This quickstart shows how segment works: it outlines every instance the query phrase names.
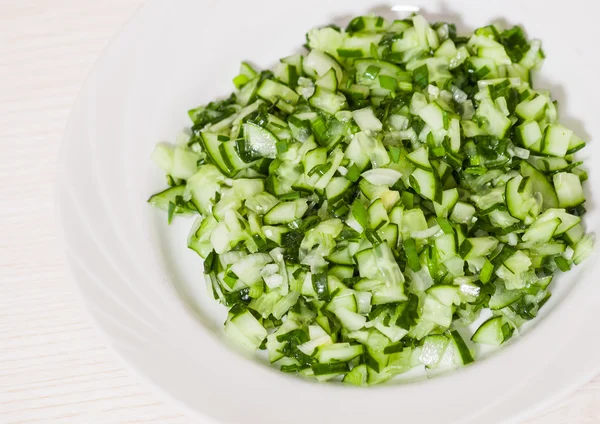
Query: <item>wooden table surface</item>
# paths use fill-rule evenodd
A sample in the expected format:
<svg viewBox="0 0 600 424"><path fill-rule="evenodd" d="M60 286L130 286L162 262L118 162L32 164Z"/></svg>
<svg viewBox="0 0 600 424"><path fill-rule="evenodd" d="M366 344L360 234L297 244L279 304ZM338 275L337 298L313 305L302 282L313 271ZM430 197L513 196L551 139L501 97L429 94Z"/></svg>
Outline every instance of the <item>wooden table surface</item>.
<svg viewBox="0 0 600 424"><path fill-rule="evenodd" d="M105 46L141 4L143 0L0 0L0 321L0 423L189 423L193 421L165 402L123 368L106 347L73 293L56 239L53 204L57 154L69 112L88 72ZM600 423L600 378L597 378L528 424Z"/></svg>

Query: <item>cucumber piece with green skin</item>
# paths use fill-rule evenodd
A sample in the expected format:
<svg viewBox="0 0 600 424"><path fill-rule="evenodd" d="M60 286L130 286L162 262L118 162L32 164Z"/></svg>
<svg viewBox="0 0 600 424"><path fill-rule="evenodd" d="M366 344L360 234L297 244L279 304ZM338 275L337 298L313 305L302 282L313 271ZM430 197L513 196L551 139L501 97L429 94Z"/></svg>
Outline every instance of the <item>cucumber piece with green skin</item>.
<svg viewBox="0 0 600 424"><path fill-rule="evenodd" d="M276 157L277 153L277 149L276 146L279 141L275 135L267 129L251 123L244 124L245 147L244 152L246 157L251 160L263 157L272 159Z"/></svg>
<svg viewBox="0 0 600 424"><path fill-rule="evenodd" d="M185 192L185 185L181 185L179 186L171 187L153 195L147 200L149 204L166 212L169 208L169 204L171 203L175 205L174 213L186 215L193 214L195 211L186 206L184 207L178 205L177 198L183 199Z"/></svg>
<svg viewBox="0 0 600 424"><path fill-rule="evenodd" d="M273 261L269 254L262 253L257 253L248 255L231 265L231 271L238 276L239 280L249 286L259 283L261 278L260 276L260 272L266 264L270 263Z"/></svg>
<svg viewBox="0 0 600 424"><path fill-rule="evenodd" d="M200 138L202 142L204 149L211 160L225 175L230 175L232 171L224 160L220 148L221 142L218 135L205 132L202 132Z"/></svg>
<svg viewBox="0 0 600 424"><path fill-rule="evenodd" d="M437 285L430 288L426 291L427 294L432 296L441 303L446 306L450 307L453 305L458 305L461 303L459 295L459 287L455 285Z"/></svg>
<svg viewBox="0 0 600 424"><path fill-rule="evenodd" d="M267 336L267 331L253 315L248 309L246 311L238 315L233 316L228 319L225 325L225 333L251 350L257 350Z"/></svg>
<svg viewBox="0 0 600 424"><path fill-rule="evenodd" d="M313 77L319 77L325 75L329 70L333 69L335 73L338 82L342 81L343 77L343 71L339 63L331 56L321 51L315 49L310 51L308 55L303 60L302 64L304 72Z"/></svg>
<svg viewBox="0 0 600 424"><path fill-rule="evenodd" d="M457 204L459 200L459 191L455 188L450 189L446 190L442 193L442 199L441 203L434 202L434 206L435 212L437 217L446 217L450 211L454 209ZM462 220L466 218L461 218Z"/></svg>
<svg viewBox="0 0 600 424"><path fill-rule="evenodd" d="M361 109L353 111L352 114L354 120L362 131L382 131L383 125L379 119L375 115L372 108L368 107L368 108Z"/></svg>
<svg viewBox="0 0 600 424"><path fill-rule="evenodd" d="M419 361L428 368L435 368L442 359L445 352L450 341L448 338L443 335L430 335L425 338L423 344L420 356L419 357Z"/></svg>
<svg viewBox="0 0 600 424"><path fill-rule="evenodd" d="M538 219L529 227L522 237L524 244L531 247L550 242L556 233L562 221L557 216L557 218L541 221Z"/></svg>
<svg viewBox="0 0 600 424"><path fill-rule="evenodd" d="M312 106L322 111L332 115L339 111L344 107L346 102L346 98L342 94L333 92L323 88L324 87L317 86L313 95L310 97L309 102Z"/></svg>
<svg viewBox="0 0 600 424"><path fill-rule="evenodd" d="M418 114L425 123L435 131L444 129L444 121L443 112L441 108L437 104L433 103L429 103L429 104L421 109Z"/></svg>
<svg viewBox="0 0 600 424"><path fill-rule="evenodd" d="M426 296L423 305L421 319L444 327L449 327L452 322L453 308L443 304L433 296Z"/></svg>
<svg viewBox="0 0 600 424"><path fill-rule="evenodd" d="M463 259L468 260L486 256L490 254L496 248L498 244L498 240L496 238L487 236L489 237L484 237L466 238L460 246L460 254Z"/></svg>
<svg viewBox="0 0 600 424"><path fill-rule="evenodd" d="M269 225L282 224L286 224L301 218L308 209L308 205L306 199L296 199L298 200L287 202L281 202L277 204L265 214L264 219L265 224Z"/></svg>
<svg viewBox="0 0 600 424"><path fill-rule="evenodd" d="M450 332L451 339L458 352L461 363L464 365L474 362L474 359L472 354L468 347L461 336L455 329Z"/></svg>
<svg viewBox="0 0 600 424"><path fill-rule="evenodd" d="M192 228L188 237L188 248L195 251L197 253L205 260L213 250L213 246L210 242L210 235L217 224L216 218L209 216L203 219L199 217Z"/></svg>
<svg viewBox="0 0 600 424"><path fill-rule="evenodd" d="M333 177L330 181L325 188L325 192L327 199L331 202L335 202L343 197L346 193L348 189L352 186L352 182L343 177Z"/></svg>
<svg viewBox="0 0 600 424"><path fill-rule="evenodd" d="M541 152L549 156L564 157L569 149L569 145L573 134L573 132L561 125L551 124L546 128L542 145Z"/></svg>
<svg viewBox="0 0 600 424"><path fill-rule="evenodd" d="M328 261L334 264L345 265L356 265L352 254L349 248L344 249L335 251L329 254L326 258ZM348 277L344 278L349 278L353 276ZM332 272L330 269L330 273ZM332 274L335 275L335 273Z"/></svg>
<svg viewBox="0 0 600 424"><path fill-rule="evenodd" d="M454 222L461 224L466 224L471 222L476 212L475 208L470 204L459 201L457 201L454 207L450 216L450 219Z"/></svg>
<svg viewBox="0 0 600 424"><path fill-rule="evenodd" d="M270 363L273 363L279 360L285 356L282 351L285 346L285 341L279 341L278 338L285 335L290 333L295 330L296 330L301 326L294 320L291 319L286 321L273 333L267 336L266 348L268 353Z"/></svg>
<svg viewBox="0 0 600 424"><path fill-rule="evenodd" d="M356 366L348 373L347 373L342 381L347 384L351 384L357 386L363 386L367 384L367 380L368 372L366 364L361 364Z"/></svg>
<svg viewBox="0 0 600 424"><path fill-rule="evenodd" d="M359 330L365 326L367 319L364 315L359 314L356 312L343 308L338 308L333 312L340 321L343 327L350 331L355 331ZM361 349L363 347L359 345Z"/></svg>
<svg viewBox="0 0 600 424"><path fill-rule="evenodd" d="M386 242L391 249L395 250L397 247L399 239L399 232L398 225L393 223L389 223L381 230L379 230L379 234L382 240Z"/></svg>
<svg viewBox="0 0 600 424"><path fill-rule="evenodd" d="M403 290L404 277L398 265L390 248L385 244L381 243L372 248L361 251L356 254L356 258L360 275L361 277L371 279L377 279L389 286L393 286L398 285ZM403 300L407 299L405 295Z"/></svg>
<svg viewBox="0 0 600 424"><path fill-rule="evenodd" d="M523 221L527 220L530 216L532 205L531 201L533 198L533 185L530 178L519 175L510 180L506 185L505 194L506 203L509 211L512 216Z"/></svg>
<svg viewBox="0 0 600 424"><path fill-rule="evenodd" d="M503 261L503 265L514 274L520 274L525 272L529 269L531 265L531 259L525 254L519 250Z"/></svg>
<svg viewBox="0 0 600 424"><path fill-rule="evenodd" d="M450 126L449 130L450 138L450 146L452 151L456 153L460 151L461 145L461 140L460 121L453 117L450 121Z"/></svg>
<svg viewBox="0 0 600 424"><path fill-rule="evenodd" d="M335 70L332 68L321 76L315 81L315 85L331 92L336 92L338 89L338 82Z"/></svg>
<svg viewBox="0 0 600 424"><path fill-rule="evenodd" d="M440 183L433 172L417 168L410 177L411 186L418 194L427 199L434 201L442 201L442 192Z"/></svg>
<svg viewBox="0 0 600 424"><path fill-rule="evenodd" d="M571 173L562 172L554 174L553 179L554 185L558 199L559 206L565 208L577 206L585 202L585 198L580 178L576 175Z"/></svg>
<svg viewBox="0 0 600 424"><path fill-rule="evenodd" d="M298 102L299 96L296 92L284 84L269 79L265 79L260 85L257 90L257 95L273 104L277 104L280 99L289 104L294 105Z"/></svg>
<svg viewBox="0 0 600 424"><path fill-rule="evenodd" d="M532 151L539 152L542 150L542 145L543 135L540 128L538 121L527 121L517 127L516 132L516 137L518 142L526 148Z"/></svg>
<svg viewBox="0 0 600 424"><path fill-rule="evenodd" d="M565 233L565 238L570 245L574 245L575 244L585 235L585 231L583 226L582 224L578 224L573 227L567 231Z"/></svg>
<svg viewBox="0 0 600 424"><path fill-rule="evenodd" d="M276 67L274 73L276 78L288 86L292 87L296 85L298 76L297 69L294 65L289 64L285 63L279 63ZM337 79L336 84L334 89L337 89Z"/></svg>
<svg viewBox="0 0 600 424"><path fill-rule="evenodd" d="M350 166L353 166L357 168L358 172L362 172L370 165L370 161L369 157L366 153L361 144L356 136L354 136L348 145L344 153L344 157L350 161Z"/></svg>
<svg viewBox="0 0 600 424"><path fill-rule="evenodd" d="M256 94L260 80L259 76L253 78L242 87L239 91L236 100L237 103L242 106L246 106L250 104L251 100L256 97Z"/></svg>
<svg viewBox="0 0 600 424"><path fill-rule="evenodd" d="M342 264L334 266L329 270L329 274L336 277L340 280L343 280L348 278L352 278L354 271L353 262L346 265Z"/></svg>
<svg viewBox="0 0 600 424"><path fill-rule="evenodd" d="M497 285L495 293L491 297L489 302L489 306L491 310L499 310L511 305L521 299L525 294L523 291L515 290L506 290L503 286Z"/></svg>
<svg viewBox="0 0 600 424"><path fill-rule="evenodd" d="M197 163L200 158L200 155L192 151L180 147L176 147L173 152L173 158L170 170L168 171L171 176L175 178L186 180L196 172L197 168Z"/></svg>
<svg viewBox="0 0 600 424"><path fill-rule="evenodd" d="M431 165L429 161L429 157L427 149L424 147L422 147L406 155L407 160L413 164L413 165L426 171L431 171L432 169Z"/></svg>
<svg viewBox="0 0 600 424"><path fill-rule="evenodd" d="M326 305L327 310L334 311L340 306L352 311L356 311L357 309L356 299L353 295L353 291L346 286L341 281L331 274L327 274L324 278L327 285L327 290L329 294L329 301ZM318 281L314 281L314 285L318 285Z"/></svg>
<svg viewBox="0 0 600 424"><path fill-rule="evenodd" d="M257 162L248 162L243 161L238 153L237 146L237 142L234 140L229 140L220 144L219 149L223 162L231 172L235 174L239 171L253 166Z"/></svg>
<svg viewBox="0 0 600 424"><path fill-rule="evenodd" d="M573 264L578 265L584 260L592 253L594 246L595 238L594 234L586 234L578 241L574 247Z"/></svg>
<svg viewBox="0 0 600 424"><path fill-rule="evenodd" d="M543 203L543 209L555 208L558 207L558 199L553 186L546 177L546 176L528 162L522 160L520 169L523 176L531 178L533 192L538 192L542 195Z"/></svg>
<svg viewBox="0 0 600 424"><path fill-rule="evenodd" d="M532 226L538 223L557 218L560 220L560 224L554 233L554 235L559 235L564 233L568 231L572 228L577 225L581 222L581 218L577 216L568 213L563 209L548 209L537 218L535 223Z"/></svg>
<svg viewBox="0 0 600 424"><path fill-rule="evenodd" d="M377 76L383 75L386 76L395 77L402 72L402 68L392 63L381 60L365 59L359 59L355 61L357 83L362 85L371 86L375 81ZM375 72L376 76L371 72Z"/></svg>
<svg viewBox="0 0 600 424"><path fill-rule="evenodd" d="M504 137L512 124L511 120L504 115L493 103L490 99L484 99L481 103L477 111L477 113L480 117L485 119L485 123L483 127L489 134L499 138L504 138Z"/></svg>
<svg viewBox="0 0 600 424"><path fill-rule="evenodd" d="M374 230L377 230L389 222L389 218L386 210L381 199L378 199L372 203L367 210L368 215L369 227Z"/></svg>
<svg viewBox="0 0 600 424"><path fill-rule="evenodd" d="M456 255L456 242L454 234L444 234L435 238L435 244L439 257L442 262Z"/></svg>
<svg viewBox="0 0 600 424"><path fill-rule="evenodd" d="M573 134L570 139L568 147L567 154L573 154L585 147L586 143L580 138L574 134Z"/></svg>
<svg viewBox="0 0 600 424"><path fill-rule="evenodd" d="M324 147L318 147L307 152L305 156L302 159L305 174L310 175L315 169L315 167L323 165L327 162L327 149Z"/></svg>
<svg viewBox="0 0 600 424"><path fill-rule="evenodd" d="M392 186L400 179L402 175L400 172L393 169L385 168L378 168L366 171L361 174L361 177L368 181L370 183L374 185L381 185Z"/></svg>
<svg viewBox="0 0 600 424"><path fill-rule="evenodd" d="M380 305L406 301L407 297L404 292L404 286L400 283L387 284L377 279L365 279L354 285L355 290L370 292L372 295L372 299L371 301L372 305ZM362 254L360 259L357 255L356 260L359 265L365 259Z"/></svg>
<svg viewBox="0 0 600 424"><path fill-rule="evenodd" d="M369 135L364 132L359 132L355 136L366 155L370 160L371 163L374 168L381 167L390 164L390 158L388 153L383 144L380 140Z"/></svg>
<svg viewBox="0 0 600 424"><path fill-rule="evenodd" d="M329 156L328 159L329 164L331 165L327 171L319 178L315 184L315 189L320 191L324 190L331 180L337 171L343 159L344 154L341 150L336 148Z"/></svg>
<svg viewBox="0 0 600 424"><path fill-rule="evenodd" d="M540 95L532 99L528 99L518 104L515 110L516 115L525 120L531 120L535 121L540 119L543 115L547 104L548 104L548 99L545 95Z"/></svg>
<svg viewBox="0 0 600 424"><path fill-rule="evenodd" d="M569 167L569 163L566 159L562 158L552 157L543 157L530 155L527 160L537 169L541 171L546 172L561 171Z"/></svg>
<svg viewBox="0 0 600 424"><path fill-rule="evenodd" d="M491 223L495 226L503 229L508 228L520 222L519 220L511 216L509 212L505 210L495 209L488 215Z"/></svg>
<svg viewBox="0 0 600 424"><path fill-rule="evenodd" d="M513 336L514 328L509 323L505 323L502 316L495 316L482 323L473 335L471 339L474 342L480 344L485 344L495 346L499 346Z"/></svg>

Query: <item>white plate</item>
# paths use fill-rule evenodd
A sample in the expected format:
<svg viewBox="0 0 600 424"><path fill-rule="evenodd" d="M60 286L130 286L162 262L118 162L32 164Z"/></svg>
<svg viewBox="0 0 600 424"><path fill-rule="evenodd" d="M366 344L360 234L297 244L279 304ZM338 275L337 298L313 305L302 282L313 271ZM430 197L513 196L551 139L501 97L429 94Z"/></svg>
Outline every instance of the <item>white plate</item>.
<svg viewBox="0 0 600 424"><path fill-rule="evenodd" d="M371 11L391 17L389 8L358 0L305 0L301 2L261 1L149 1L102 56L88 80L73 111L63 147L59 178L59 215L72 274L93 317L118 355L133 369L188 412L207 421L259 424L301 424L385 422L394 416L405 422L495 422L527 416L574 389L598 371L600 338L596 337L600 311L596 305L600 289L593 274L597 256L553 284L555 296L526 334L483 361L450 374L415 383L393 383L366 389L311 383L285 374L240 352L225 339L221 328L225 311L205 294L199 258L184 246L189 223L179 219L168 229L163 214L151 209L145 202L149 194L164 186L164 180L148 158L156 141L171 140L188 123L186 110L232 91L231 81L242 59L252 60L261 67L271 67L278 58L299 50L308 28L333 22L345 24L351 16ZM495 2L455 1L446 4L435 1L416 1L430 20L445 19L456 22L463 31L497 20L523 24L530 36L541 38L548 58L536 86L550 88L559 101L562 120L589 141L600 136L597 71L600 67L597 45L597 3L571 1L552 8L547 1L504 0ZM598 226L599 172L590 166L587 226L593 231ZM583 155L590 160L598 151L598 143L590 143Z"/></svg>

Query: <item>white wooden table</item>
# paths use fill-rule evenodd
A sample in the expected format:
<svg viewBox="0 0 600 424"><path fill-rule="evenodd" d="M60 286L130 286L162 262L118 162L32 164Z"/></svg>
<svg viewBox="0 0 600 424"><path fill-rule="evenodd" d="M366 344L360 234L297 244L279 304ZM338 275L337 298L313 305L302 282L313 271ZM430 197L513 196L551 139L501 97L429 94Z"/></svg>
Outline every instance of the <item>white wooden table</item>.
<svg viewBox="0 0 600 424"><path fill-rule="evenodd" d="M125 370L107 349L73 294L57 244L53 210L55 169L60 142L69 111L90 68L108 42L141 4L142 0L0 0L0 423L189 423L193 421L159 398ZM530 423L570 424L585 423L600 423L600 377Z"/></svg>

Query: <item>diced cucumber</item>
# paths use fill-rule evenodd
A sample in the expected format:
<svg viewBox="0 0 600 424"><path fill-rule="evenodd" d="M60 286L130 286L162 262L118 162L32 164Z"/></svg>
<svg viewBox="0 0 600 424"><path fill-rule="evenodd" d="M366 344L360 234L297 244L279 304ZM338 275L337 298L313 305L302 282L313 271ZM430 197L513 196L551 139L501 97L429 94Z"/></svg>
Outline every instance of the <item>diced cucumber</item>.
<svg viewBox="0 0 600 424"><path fill-rule="evenodd" d="M330 180L325 189L325 193L327 198L329 202L335 202L343 197L346 193L348 189L352 186L352 182L343 177L335 177Z"/></svg>
<svg viewBox="0 0 600 424"><path fill-rule="evenodd" d="M552 156L560 157L564 157L569 149L569 145L573 134L573 132L561 125L551 124L546 128L542 145L542 153Z"/></svg>
<svg viewBox="0 0 600 424"><path fill-rule="evenodd" d="M556 191L559 206L565 208L577 206L585 202L585 198L580 178L576 175L571 173L561 172L553 175L554 187Z"/></svg>
<svg viewBox="0 0 600 424"><path fill-rule="evenodd" d="M393 169L381 168L373 169L363 172L361 176L370 183L377 186L384 185L388 186L392 186L400 179L402 175L400 172Z"/></svg>
<svg viewBox="0 0 600 424"><path fill-rule="evenodd" d="M455 205L449 218L454 222L461 224L466 224L471 222L476 211L474 207L470 204L458 201Z"/></svg>
<svg viewBox="0 0 600 424"><path fill-rule="evenodd" d="M258 88L257 93L258 96L274 104L278 104L278 99L288 104L294 105L298 102L299 98L298 94L293 90L284 84L265 78Z"/></svg>
<svg viewBox="0 0 600 424"><path fill-rule="evenodd" d="M315 85L324 89L331 92L336 92L338 88L338 81L335 70L332 68L321 76L315 81Z"/></svg>
<svg viewBox="0 0 600 424"><path fill-rule="evenodd" d="M360 132L355 135L363 151L370 160L371 163L374 168L384 166L390 163L390 159L387 151L380 140L369 135L364 132Z"/></svg>
<svg viewBox="0 0 600 424"><path fill-rule="evenodd" d="M330 69L334 70L338 81L342 81L343 77L343 70L337 61L329 55L319 50L313 49L304 59L302 64L303 66L303 70L310 76L324 76Z"/></svg>
<svg viewBox="0 0 600 424"><path fill-rule="evenodd" d="M295 199L297 200L286 202L280 202L268 211L264 217L265 224L269 225L290 223L291 222L301 218L308 209L308 205L306 199Z"/></svg>
<svg viewBox="0 0 600 424"><path fill-rule="evenodd" d="M458 305L461 303L459 295L459 287L454 285L437 285L430 288L426 291L427 294L432 296L441 303L446 306L450 307L453 305Z"/></svg>
<svg viewBox="0 0 600 424"><path fill-rule="evenodd" d="M415 166L424 170L428 171L433 170L430 163L427 148L422 147L406 155L406 159L412 163Z"/></svg>
<svg viewBox="0 0 600 424"><path fill-rule="evenodd" d="M586 144L583 140L574 134L573 134L570 139L567 152L568 154L572 154L582 149Z"/></svg>
<svg viewBox="0 0 600 424"><path fill-rule="evenodd" d="M444 122L443 111L436 103L431 103L421 109L418 114L423 120L431 129L435 131L444 129Z"/></svg>
<svg viewBox="0 0 600 424"><path fill-rule="evenodd" d="M449 343L449 339L443 335L433 335L425 337L419 358L421 363L429 368L435 367L440 362Z"/></svg>
<svg viewBox="0 0 600 424"><path fill-rule="evenodd" d="M545 108L548 103L548 98L543 95L539 95L533 99L529 99L525 100L517 105L515 111L516 115L522 119L526 121L532 120L534 121L538 120L543 116Z"/></svg>
<svg viewBox="0 0 600 424"><path fill-rule="evenodd" d="M558 200L554 188L545 175L528 162L522 161L520 170L522 175L525 177L529 177L532 183L532 188L534 193L537 192L542 195L543 203L543 208L545 209L558 207Z"/></svg>
<svg viewBox="0 0 600 424"><path fill-rule="evenodd" d="M351 384L357 386L363 386L367 384L367 368L366 364L361 364L356 366L348 373L346 375L343 380L344 383Z"/></svg>
<svg viewBox="0 0 600 424"><path fill-rule="evenodd" d="M367 210L368 216L369 227L374 230L377 230L389 222L389 218L386 210L381 199L377 199L371 204Z"/></svg>
<svg viewBox="0 0 600 424"><path fill-rule="evenodd" d="M462 258L466 260L482 257L489 255L496 248L498 244L498 240L493 237L477 237L473 238L466 238L460 246L460 253Z"/></svg>
<svg viewBox="0 0 600 424"><path fill-rule="evenodd" d="M321 87L317 87L314 93L310 98L309 101L312 106L322 111L333 115L344 107L346 101L345 97L341 94L332 92Z"/></svg>
<svg viewBox="0 0 600 424"><path fill-rule="evenodd" d="M529 177L525 177L518 175L510 180L506 185L505 196L508 210L513 217L522 220L526 220L530 215L533 206L529 200L533 199L533 187L531 179Z"/></svg>
<svg viewBox="0 0 600 424"><path fill-rule="evenodd" d="M489 134L499 138L503 138L512 124L511 120L504 115L494 104L490 99L483 99L477 111L477 115L485 120L483 127Z"/></svg>
<svg viewBox="0 0 600 424"><path fill-rule="evenodd" d="M517 127L516 132L517 139L524 147L534 151L538 152L542 150L542 141L543 137L538 121L527 121Z"/></svg>
<svg viewBox="0 0 600 424"><path fill-rule="evenodd" d="M230 337L251 350L257 350L267 336L267 331L252 314L248 309L247 311L229 318L225 324L225 333Z"/></svg>
<svg viewBox="0 0 600 424"><path fill-rule="evenodd" d="M423 308L422 312L421 319L445 327L449 327L452 322L453 309L449 306L443 304L433 296L426 296L423 304Z"/></svg>
<svg viewBox="0 0 600 424"><path fill-rule="evenodd" d="M353 118L361 130L362 131L381 131L383 127L381 122L375 115L372 108L368 107L363 109L353 111L352 114Z"/></svg>
<svg viewBox="0 0 600 424"><path fill-rule="evenodd" d="M459 200L459 194L457 188L451 188L453 189L444 190L442 194L442 199L441 203L434 202L434 206L435 212L437 217L446 217L450 211L455 208ZM464 216L460 218L457 216L454 217L461 220L467 219L467 222L472 218L473 214L469 214L471 215L467 217ZM461 212L457 211L457 215Z"/></svg>
<svg viewBox="0 0 600 424"><path fill-rule="evenodd" d="M202 132L201 134L201 138L204 149L210 158L213 163L225 174L229 175L232 171L226 163L223 158L219 148L222 142L219 139L217 134Z"/></svg>
<svg viewBox="0 0 600 424"><path fill-rule="evenodd" d="M411 187L424 198L435 201L441 200L442 192L440 184L433 172L417 168L412 174L410 179Z"/></svg>

